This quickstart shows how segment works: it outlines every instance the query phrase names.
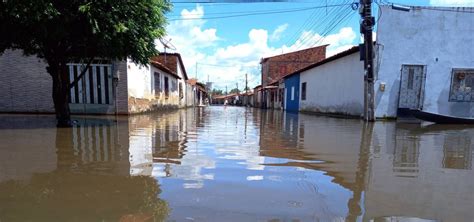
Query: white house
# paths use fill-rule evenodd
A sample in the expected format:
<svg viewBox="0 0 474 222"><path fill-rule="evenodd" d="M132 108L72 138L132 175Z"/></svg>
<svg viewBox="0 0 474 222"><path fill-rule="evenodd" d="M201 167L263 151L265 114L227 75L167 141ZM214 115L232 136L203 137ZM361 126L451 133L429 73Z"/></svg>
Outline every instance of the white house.
<svg viewBox="0 0 474 222"><path fill-rule="evenodd" d="M300 110L304 111L324 113L329 113L354 116L362 116L364 108L364 90L363 86L364 78L364 70L363 63L360 59L359 52L359 47L354 47L350 49L330 57L320 62L308 67L300 72L300 96Z"/></svg>
<svg viewBox="0 0 474 222"><path fill-rule="evenodd" d="M364 67L359 55L359 47L352 48L332 56L295 72L285 77L285 98L284 102L286 109L292 108L298 111L319 113L334 114L359 117L363 115L364 105ZM296 95L299 104L293 104L289 101L291 93ZM289 83L289 79L299 74L299 78L293 78L296 83ZM294 89L300 93L293 93ZM294 86L290 84L299 84ZM289 87L293 87L290 91Z"/></svg>
<svg viewBox="0 0 474 222"><path fill-rule="evenodd" d="M378 21L377 38L377 60L378 65L375 86L375 114L377 118L397 117L397 113L402 109L420 109L431 112L456 116L474 116L473 95L474 79L474 8L458 7L411 7L409 11L400 11L384 5L381 9L381 16Z"/></svg>

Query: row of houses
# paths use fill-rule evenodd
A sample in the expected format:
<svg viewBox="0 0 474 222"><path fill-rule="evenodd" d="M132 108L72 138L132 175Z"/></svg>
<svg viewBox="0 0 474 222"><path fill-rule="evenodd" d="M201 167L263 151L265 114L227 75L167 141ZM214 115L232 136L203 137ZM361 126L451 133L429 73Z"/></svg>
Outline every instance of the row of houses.
<svg viewBox="0 0 474 222"><path fill-rule="evenodd" d="M379 20L377 22L377 40L375 44L375 98L374 105L376 118L397 118L404 109L420 109L430 112L463 117L474 116L473 96L472 91L474 84L474 35L474 7L411 7L409 11L399 11L390 6L382 6ZM356 46L332 56L326 57L326 45L309 49L262 59L262 84L254 88L252 101L255 107L271 109L282 109L295 112L309 112L360 117L364 116L364 81L365 73L360 48Z"/></svg>
<svg viewBox="0 0 474 222"><path fill-rule="evenodd" d="M162 53L150 59L150 63L145 66L138 65L129 60L124 61L94 60L88 68L83 77L79 78L80 73L86 66L80 61L69 63L69 79L72 84L69 97L69 103L72 114L130 114L165 109L183 108L203 104L207 95L207 89L195 79L188 78L182 58L179 53ZM52 81L46 70L47 65L41 60L34 56L27 57L23 56L21 50L7 51L0 57L0 99L0 112L15 113L54 113L54 105L51 97L52 91Z"/></svg>

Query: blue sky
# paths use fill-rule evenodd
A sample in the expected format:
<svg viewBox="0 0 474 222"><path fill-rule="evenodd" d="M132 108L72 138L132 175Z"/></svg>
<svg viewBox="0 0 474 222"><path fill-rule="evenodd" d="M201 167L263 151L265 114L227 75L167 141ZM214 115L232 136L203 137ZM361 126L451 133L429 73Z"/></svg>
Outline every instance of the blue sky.
<svg viewBox="0 0 474 222"><path fill-rule="evenodd" d="M351 3L359 1L349 0L308 0L273 3L191 3L178 3L186 0L174 0L174 10L167 14L169 22L167 29L168 35L164 38L169 41L177 50L167 49L168 52L177 52L182 55L189 78L197 76L200 81L211 80L216 88L224 89L227 85L229 90L235 87L237 82L242 91L245 81L245 73L249 74L249 86L252 88L260 83L260 71L259 62L261 58L303 49L324 44L329 44L328 51L329 56L358 44L361 40L359 32L359 16L357 11L351 9ZM429 6L474 6L474 0L393 0L389 2L401 4ZM260 13L261 14L226 18L221 17ZM163 52L163 46L159 45L159 49Z"/></svg>

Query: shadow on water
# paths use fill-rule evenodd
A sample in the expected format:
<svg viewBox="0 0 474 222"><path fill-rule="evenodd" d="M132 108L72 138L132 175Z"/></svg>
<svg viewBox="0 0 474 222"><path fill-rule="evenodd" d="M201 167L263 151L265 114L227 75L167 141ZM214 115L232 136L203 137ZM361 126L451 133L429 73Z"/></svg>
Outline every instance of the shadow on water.
<svg viewBox="0 0 474 222"><path fill-rule="evenodd" d="M39 125L26 128L22 127L23 121L18 121L19 127L13 127L13 131L2 132L10 135L0 137L4 143L1 147L2 157L9 157L14 159L9 160L2 158L2 172L0 178L0 221L161 221L165 219L169 210L166 202L158 198L161 191L157 181L151 177L130 175L130 167L127 134L122 138L118 129L120 125L124 126L128 124L118 124L114 121L96 118L88 119L78 119L79 123L72 128L62 128L47 130L42 128L44 124L40 120ZM39 123L33 120L30 124ZM29 151L35 152L30 156Z"/></svg>
<svg viewBox="0 0 474 222"><path fill-rule="evenodd" d="M162 113L133 116L116 120L85 118L78 121L78 125L69 129L46 128L47 121L39 121L38 126L20 127L29 120L11 121L0 129L0 220L12 221L60 219L76 221L145 221L151 218L161 220L169 213L167 220L174 221L445 221L471 221L474 216L474 196L470 194L474 188L474 172L472 168L474 128L455 126L400 124L393 122L378 122L370 125L355 119L339 119L275 111L233 107L209 107ZM33 116L31 122L37 122Z"/></svg>

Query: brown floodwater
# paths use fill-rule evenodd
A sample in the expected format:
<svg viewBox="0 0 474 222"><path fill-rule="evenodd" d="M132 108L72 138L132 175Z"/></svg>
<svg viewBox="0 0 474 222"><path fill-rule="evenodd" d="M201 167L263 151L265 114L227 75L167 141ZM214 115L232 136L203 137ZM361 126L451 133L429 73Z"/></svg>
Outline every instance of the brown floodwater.
<svg viewBox="0 0 474 222"><path fill-rule="evenodd" d="M474 173L472 166L474 151L474 128L463 126L453 126L402 124L394 122L381 122L366 124L361 121L238 107L217 106L127 117L75 116L76 125L69 129L56 129L53 115L0 115L0 221L259 221L410 221L474 221Z"/></svg>

